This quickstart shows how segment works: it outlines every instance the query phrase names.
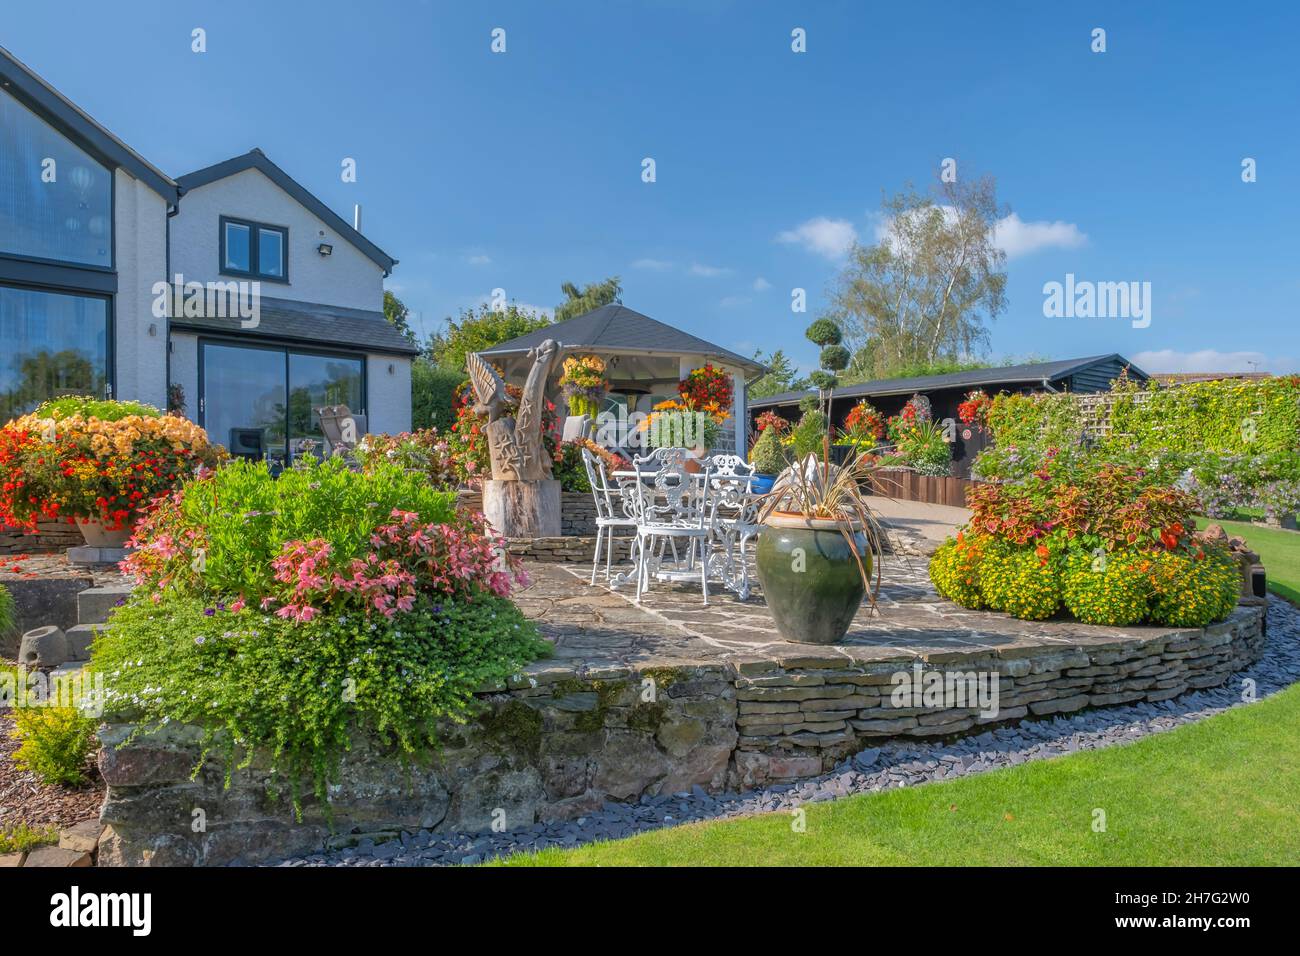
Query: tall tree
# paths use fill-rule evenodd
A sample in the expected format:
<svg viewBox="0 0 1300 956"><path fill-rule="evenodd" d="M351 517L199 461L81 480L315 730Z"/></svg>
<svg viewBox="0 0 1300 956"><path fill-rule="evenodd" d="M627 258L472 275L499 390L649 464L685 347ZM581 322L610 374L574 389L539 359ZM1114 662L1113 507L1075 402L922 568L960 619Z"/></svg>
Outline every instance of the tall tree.
<svg viewBox="0 0 1300 956"><path fill-rule="evenodd" d="M417 337L409 322L410 311L399 298L391 291L385 290L383 300L383 312L388 322L396 327L407 339L413 345L417 344Z"/></svg>
<svg viewBox="0 0 1300 956"><path fill-rule="evenodd" d="M798 377L795 365L779 347L764 359L761 349L755 351L754 359L769 367L770 371L747 387L746 393L749 398L761 398L789 391L801 390L810 387L806 377Z"/></svg>
<svg viewBox="0 0 1300 956"><path fill-rule="evenodd" d="M881 203L885 232L877 245L855 246L831 293L826 316L841 326L853 357L848 376L856 379L886 377L898 368L969 359L987 350L988 326L1005 308L1005 253L994 244L994 228L1003 211L998 206L994 179L985 177L976 180L939 184L932 195L919 194L911 188Z"/></svg>
<svg viewBox="0 0 1300 956"><path fill-rule="evenodd" d="M449 370L464 374L466 354L481 351L550 324L552 320L543 314L521 309L513 302L500 311L494 311L488 305L463 310L456 319L447 318L447 330L430 336L427 350L434 363Z"/></svg>
<svg viewBox="0 0 1300 956"><path fill-rule="evenodd" d="M555 308L555 322L563 321L586 313L609 303L621 301L622 290L620 277L614 276L599 282L590 284L581 289L573 282L563 282L560 288L567 298Z"/></svg>

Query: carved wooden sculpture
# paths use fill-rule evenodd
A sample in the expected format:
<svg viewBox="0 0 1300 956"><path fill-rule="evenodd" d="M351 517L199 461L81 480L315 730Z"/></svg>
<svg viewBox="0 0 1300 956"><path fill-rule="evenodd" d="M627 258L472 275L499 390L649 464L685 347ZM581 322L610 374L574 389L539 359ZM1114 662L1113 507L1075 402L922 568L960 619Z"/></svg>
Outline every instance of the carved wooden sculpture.
<svg viewBox="0 0 1300 956"><path fill-rule="evenodd" d="M472 353L467 356L467 368L477 400L476 413L486 415L492 478L483 483L483 509L489 523L506 537L553 537L561 534L560 483L552 477L552 463L542 441L542 425L545 402L545 388L559 345L549 338L528 354L532 364L525 382L516 416L512 418L504 413L509 400L505 384L493 368L479 355Z"/></svg>
<svg viewBox="0 0 1300 956"><path fill-rule="evenodd" d="M487 432L493 480L531 481L552 478L552 462L542 443L541 430L545 398L544 390L558 347L557 342L548 339L528 354L533 363L525 383L516 418L503 415L508 399L505 383L492 367L475 352L467 355L467 368L478 403L473 410L488 417Z"/></svg>

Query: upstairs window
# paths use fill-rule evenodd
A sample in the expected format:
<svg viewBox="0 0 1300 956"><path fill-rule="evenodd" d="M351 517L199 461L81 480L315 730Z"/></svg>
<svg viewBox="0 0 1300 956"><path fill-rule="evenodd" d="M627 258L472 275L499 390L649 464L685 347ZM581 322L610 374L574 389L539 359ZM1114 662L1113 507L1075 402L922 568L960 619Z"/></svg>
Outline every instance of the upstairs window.
<svg viewBox="0 0 1300 956"><path fill-rule="evenodd" d="M287 228L225 217L221 217L220 273L224 274L278 282L287 282Z"/></svg>
<svg viewBox="0 0 1300 956"><path fill-rule="evenodd" d="M112 209L112 173L9 94L0 91L0 255L111 269L112 265L113 216Z"/></svg>

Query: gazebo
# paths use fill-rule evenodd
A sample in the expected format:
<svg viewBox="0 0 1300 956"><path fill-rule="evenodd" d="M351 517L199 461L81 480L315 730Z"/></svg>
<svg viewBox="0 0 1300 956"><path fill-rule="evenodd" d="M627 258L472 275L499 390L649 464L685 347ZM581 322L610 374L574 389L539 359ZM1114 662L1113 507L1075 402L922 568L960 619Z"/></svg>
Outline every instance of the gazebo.
<svg viewBox="0 0 1300 956"><path fill-rule="evenodd" d="M728 372L733 378L734 400L732 415L724 429L724 443L742 456L746 454L747 385L767 372L766 366L614 302L577 317L541 328L478 353L502 370L507 381L520 382L529 368L528 352L550 338L561 344L561 358L576 354L594 354L605 360L610 388L603 411L619 416L620 422L635 412L648 413L656 402L676 397L678 382L690 371L709 363Z"/></svg>

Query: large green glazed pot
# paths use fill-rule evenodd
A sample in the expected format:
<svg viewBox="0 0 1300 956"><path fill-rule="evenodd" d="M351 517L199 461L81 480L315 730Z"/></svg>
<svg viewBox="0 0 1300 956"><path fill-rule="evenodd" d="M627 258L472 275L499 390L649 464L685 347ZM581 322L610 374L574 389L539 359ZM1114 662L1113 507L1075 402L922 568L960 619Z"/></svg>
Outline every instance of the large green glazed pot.
<svg viewBox="0 0 1300 956"><path fill-rule="evenodd" d="M834 644L842 638L860 606L865 593L864 582L853 554L836 521L780 513L771 515L763 522L756 548L757 572L767 604L783 637L790 641L818 644ZM853 536L868 577L872 571L871 556L866 535L858 529Z"/></svg>

